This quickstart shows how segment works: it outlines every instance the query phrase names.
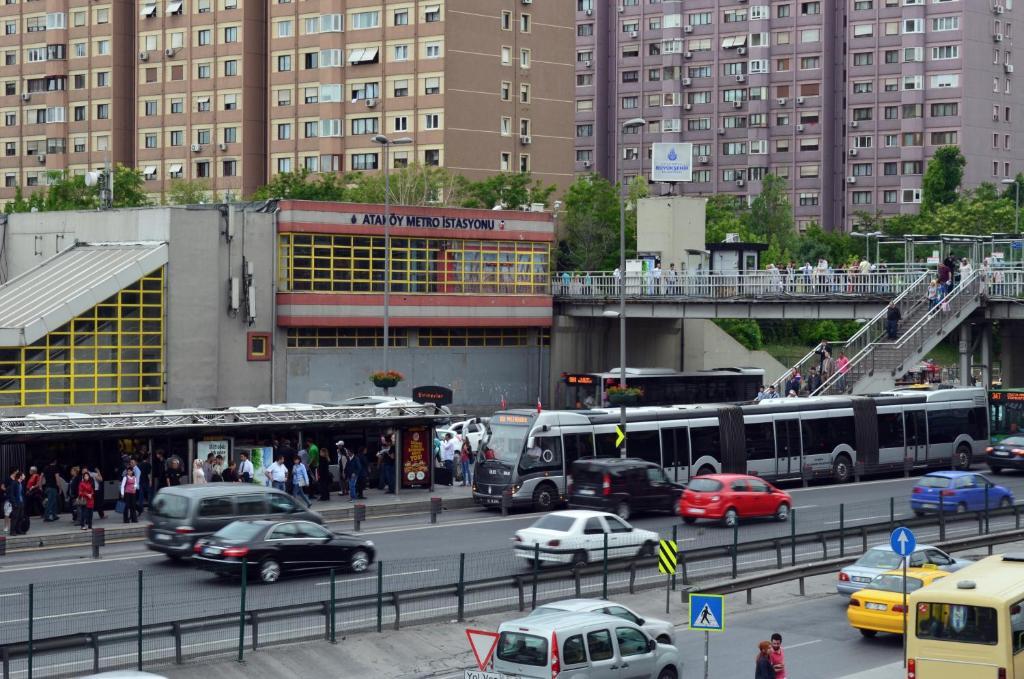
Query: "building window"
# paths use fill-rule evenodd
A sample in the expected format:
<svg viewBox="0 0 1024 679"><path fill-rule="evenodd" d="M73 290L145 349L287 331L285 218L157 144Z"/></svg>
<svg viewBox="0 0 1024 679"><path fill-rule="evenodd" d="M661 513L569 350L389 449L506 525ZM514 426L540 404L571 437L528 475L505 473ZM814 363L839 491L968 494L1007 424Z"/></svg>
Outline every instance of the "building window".
<svg viewBox="0 0 1024 679"><path fill-rule="evenodd" d="M426 23L439 22L441 18L440 7L439 5L435 5L426 7L425 12L424 18Z"/></svg>
<svg viewBox="0 0 1024 679"><path fill-rule="evenodd" d="M418 345L422 347L494 347L527 346L529 342L529 332L527 328L443 328L421 328L418 332Z"/></svg>
<svg viewBox="0 0 1024 679"><path fill-rule="evenodd" d="M0 348L0 404L9 407L34 406L106 405L145 403L159 403L163 401L164 346L163 269L158 269L28 346ZM72 353L67 347L76 347Z"/></svg>
<svg viewBox="0 0 1024 679"><path fill-rule="evenodd" d="M313 327L309 328L287 328L287 347L294 348L325 349L348 348L378 348L383 346L383 328L332 328ZM400 328L390 328L389 333L389 339L388 343L390 347L403 347L408 346L408 330Z"/></svg>
<svg viewBox="0 0 1024 679"><path fill-rule="evenodd" d="M209 161L198 161L195 166L196 168L195 173L197 177L203 178L207 178L211 176L210 167Z"/></svg>
<svg viewBox="0 0 1024 679"><path fill-rule="evenodd" d="M353 154L351 157L351 166L353 170L374 170L378 169L378 153L362 153L360 154Z"/></svg>
<svg viewBox="0 0 1024 679"><path fill-rule="evenodd" d="M424 151L424 158L423 163L427 166L440 166L440 150L434 149L429 149Z"/></svg>
<svg viewBox="0 0 1024 679"><path fill-rule="evenodd" d="M542 242L518 241L485 241L405 238L392 236L392 292L434 294L546 294L549 289L550 261L550 244ZM286 233L280 235L278 251L281 290L350 293L379 293L383 291L383 236L368 237L359 235Z"/></svg>
<svg viewBox="0 0 1024 679"><path fill-rule="evenodd" d="M238 76L238 61L233 59L224 62L223 68L223 72L224 76Z"/></svg>
<svg viewBox="0 0 1024 679"><path fill-rule="evenodd" d="M401 9L399 10L395 10L393 17L393 24L396 26L403 26L409 24L409 13L408 9Z"/></svg>
<svg viewBox="0 0 1024 679"><path fill-rule="evenodd" d="M271 357L271 333L265 332L247 332L247 361L269 361Z"/></svg>
<svg viewBox="0 0 1024 679"><path fill-rule="evenodd" d="M222 176L227 177L232 177L237 176L237 160L223 160L222 163Z"/></svg>

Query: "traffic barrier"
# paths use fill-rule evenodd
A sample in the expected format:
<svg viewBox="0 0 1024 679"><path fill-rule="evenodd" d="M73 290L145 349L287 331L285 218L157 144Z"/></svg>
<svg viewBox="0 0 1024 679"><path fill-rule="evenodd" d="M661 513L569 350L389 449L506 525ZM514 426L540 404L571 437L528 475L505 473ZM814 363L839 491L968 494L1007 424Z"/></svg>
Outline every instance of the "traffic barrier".
<svg viewBox="0 0 1024 679"><path fill-rule="evenodd" d="M366 518L366 505L361 503L355 505L353 515L354 532L359 532L361 528L361 524Z"/></svg>
<svg viewBox="0 0 1024 679"><path fill-rule="evenodd" d="M512 505L512 492L509 488L501 494L501 500L500 504L502 517L508 516Z"/></svg>
<svg viewBox="0 0 1024 679"><path fill-rule="evenodd" d="M91 529L91 540L92 558L97 559L100 557L100 548L105 545L105 529L101 527Z"/></svg>
<svg viewBox="0 0 1024 679"><path fill-rule="evenodd" d="M430 524L436 524L438 516L442 510L442 499L439 497L430 497Z"/></svg>

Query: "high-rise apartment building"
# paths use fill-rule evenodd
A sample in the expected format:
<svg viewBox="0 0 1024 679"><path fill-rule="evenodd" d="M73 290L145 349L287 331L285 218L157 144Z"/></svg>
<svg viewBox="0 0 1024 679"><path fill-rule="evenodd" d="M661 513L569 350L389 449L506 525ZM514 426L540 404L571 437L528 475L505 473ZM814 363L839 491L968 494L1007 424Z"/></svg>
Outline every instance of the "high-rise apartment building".
<svg viewBox="0 0 1024 679"><path fill-rule="evenodd" d="M828 228L851 227L860 211L887 215L917 211L924 165L937 146L959 144L968 160L964 185L1000 180L1018 173L1022 159L1012 126L1013 109L1021 106L1024 96L1012 89L1013 0L788 0L769 3L737 0L616 0L576 0L576 172L596 171L614 180L649 173L651 142L693 142L693 180L674 189L686 195L731 194L756 197L766 172L786 178L798 227L817 222ZM647 125L627 124L640 117Z"/></svg>
<svg viewBox="0 0 1024 679"><path fill-rule="evenodd" d="M67 169L76 174L102 166L107 159L141 169L154 198L167 191L174 179L202 179L214 191L246 196L277 173L305 168L315 172L370 171L409 164L442 165L474 179L500 171L530 170L541 181L565 186L573 179L572 146L573 7L567 3L532 3L528 0L150 0L109 0L104 4L82 0L7 0L0 6L3 95L0 101L3 182L0 201L46 181L46 170ZM386 151L372 139L381 134L400 142Z"/></svg>

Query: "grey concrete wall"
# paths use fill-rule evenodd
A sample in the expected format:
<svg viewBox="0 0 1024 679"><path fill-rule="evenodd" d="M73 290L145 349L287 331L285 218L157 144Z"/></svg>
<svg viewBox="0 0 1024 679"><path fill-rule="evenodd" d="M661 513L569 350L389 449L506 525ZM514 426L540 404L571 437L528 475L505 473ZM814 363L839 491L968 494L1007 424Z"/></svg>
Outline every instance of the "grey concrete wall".
<svg viewBox="0 0 1024 679"><path fill-rule="evenodd" d="M686 250L703 250L705 246L705 237L706 199L677 196L669 198L648 198L640 200L638 206L638 252L657 252L660 256L662 269L667 271L672 263L681 271L683 264L687 261Z"/></svg>
<svg viewBox="0 0 1024 679"><path fill-rule="evenodd" d="M712 321L696 320L684 320L683 325L685 337L683 360L683 369L691 371L724 367L751 367L764 369L766 383L773 381L784 373L787 367L766 352L748 350Z"/></svg>
<svg viewBox="0 0 1024 679"><path fill-rule="evenodd" d="M473 414L489 414L500 408L503 395L509 406L535 406L538 395L538 384L548 383L550 351L546 348L528 346L495 348L471 347L446 348L414 347L393 348L389 353L389 364L407 378L389 393L398 396L409 396L414 386L435 385L450 387L454 393L454 409ZM347 349L288 349L287 354L287 386L285 400L292 402L318 402L340 400L358 395L384 393L369 382L369 375L381 365L381 350L372 348ZM550 400L542 393L542 400L546 405Z"/></svg>

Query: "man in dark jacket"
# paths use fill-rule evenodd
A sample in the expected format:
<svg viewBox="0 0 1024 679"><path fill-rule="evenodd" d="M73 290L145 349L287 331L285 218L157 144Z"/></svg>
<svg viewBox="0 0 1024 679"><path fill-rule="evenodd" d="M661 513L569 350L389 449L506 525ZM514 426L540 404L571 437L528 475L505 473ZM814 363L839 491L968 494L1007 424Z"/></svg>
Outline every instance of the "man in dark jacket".
<svg viewBox="0 0 1024 679"><path fill-rule="evenodd" d="M322 501L330 501L330 489L332 478L330 471L331 455L329 448L326 446L318 451L317 462L317 475L319 491L319 499ZM315 445L311 439L310 447Z"/></svg>
<svg viewBox="0 0 1024 679"><path fill-rule="evenodd" d="M900 310L894 303L890 302L886 314L886 318L887 334L889 339L894 340L898 338L898 326L899 322L902 318Z"/></svg>

